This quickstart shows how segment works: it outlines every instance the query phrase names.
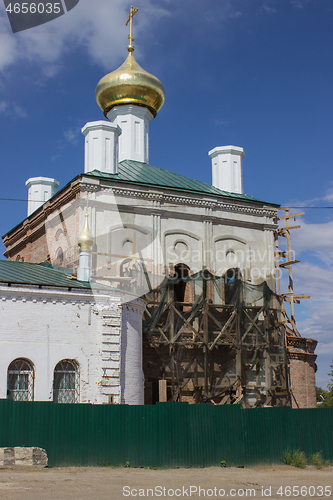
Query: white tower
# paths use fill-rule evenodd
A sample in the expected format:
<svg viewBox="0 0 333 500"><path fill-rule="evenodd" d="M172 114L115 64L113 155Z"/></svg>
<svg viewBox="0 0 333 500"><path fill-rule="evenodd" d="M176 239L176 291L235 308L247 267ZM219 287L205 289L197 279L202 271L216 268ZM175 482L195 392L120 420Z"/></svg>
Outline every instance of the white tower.
<svg viewBox="0 0 333 500"><path fill-rule="evenodd" d="M116 125L115 126L106 121L99 120L101 121L89 122L80 130L85 137L85 164L84 169L85 173L95 170L108 173L117 174L118 172L118 138L121 133L121 129Z"/></svg>
<svg viewBox="0 0 333 500"><path fill-rule="evenodd" d="M224 191L242 194L243 193L242 172L242 160L245 156L243 148L234 146L224 146L222 147L216 147L208 153L212 161L212 185Z"/></svg>
<svg viewBox="0 0 333 500"><path fill-rule="evenodd" d="M28 188L28 206L27 215L29 216L36 210L41 206L55 194L57 189L59 186L59 182L54 179L50 178L42 177L33 177L35 178L30 178L26 181L26 185Z"/></svg>
<svg viewBox="0 0 333 500"><path fill-rule="evenodd" d="M142 162L149 163L149 122L154 118L152 113L146 108L133 105L124 105L122 106L114 107L108 112L107 117L113 125L118 126L122 133L119 139L119 161L127 159Z"/></svg>

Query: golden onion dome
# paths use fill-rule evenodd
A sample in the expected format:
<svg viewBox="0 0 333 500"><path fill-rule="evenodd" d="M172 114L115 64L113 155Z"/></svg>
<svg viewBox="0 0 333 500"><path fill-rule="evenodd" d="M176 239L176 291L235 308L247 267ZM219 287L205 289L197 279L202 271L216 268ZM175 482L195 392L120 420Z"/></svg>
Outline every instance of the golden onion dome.
<svg viewBox="0 0 333 500"><path fill-rule="evenodd" d="M105 116L114 106L134 104L148 108L152 113L154 117L161 108L164 102L165 96L164 88L161 82L154 76L143 69L136 61L133 54L134 47L129 44L128 49L129 53L125 61L119 68L103 77L99 82L96 88L96 100L98 104L103 111Z"/></svg>
<svg viewBox="0 0 333 500"><path fill-rule="evenodd" d="M82 231L77 240L78 245L80 248L80 252L83 251L91 251L92 248L94 244L94 238L89 228L88 221L88 219L89 215L87 211L85 214L85 222L84 227Z"/></svg>

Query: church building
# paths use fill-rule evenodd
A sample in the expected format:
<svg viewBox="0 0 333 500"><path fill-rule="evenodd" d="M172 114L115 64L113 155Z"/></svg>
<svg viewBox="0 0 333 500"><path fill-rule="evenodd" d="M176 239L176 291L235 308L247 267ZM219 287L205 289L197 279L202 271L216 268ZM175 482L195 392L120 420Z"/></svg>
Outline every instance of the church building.
<svg viewBox="0 0 333 500"><path fill-rule="evenodd" d="M85 169L60 190L55 179L37 177L28 179L28 213L26 218L3 237L6 261L0 261L0 294L2 303L0 398L73 402L147 404L162 401L210 402L216 404L240 403L247 407L291 404L302 407L315 406L315 341L293 339L293 357L288 358L285 327L278 311L282 304L276 292L275 234L278 205L256 199L243 193L242 172L243 148L234 146L216 147L208 152L212 163L212 185L149 165L149 127L164 103L164 87L158 79L144 70L135 60L132 32L133 8L129 18L131 27L127 58L121 66L101 79L96 88L96 99L107 120L86 123L82 130L85 142ZM302 378L303 387L297 392L296 377Z"/></svg>

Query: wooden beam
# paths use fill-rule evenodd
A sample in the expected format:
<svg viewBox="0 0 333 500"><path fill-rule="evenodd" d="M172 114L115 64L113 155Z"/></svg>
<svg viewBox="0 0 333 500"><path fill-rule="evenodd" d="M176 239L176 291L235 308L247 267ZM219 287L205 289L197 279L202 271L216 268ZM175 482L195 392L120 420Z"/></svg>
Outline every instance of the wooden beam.
<svg viewBox="0 0 333 500"><path fill-rule="evenodd" d="M259 312L257 315L254 321L248 314L247 315L246 309L243 309L244 312L247 317L253 326L254 327L255 327L259 334L262 338L264 341L264 347L269 347L269 344L267 344L267 341L263 333L260 329L256 323L257 317L259 316ZM250 326L245 333L242 338L242 341L249 332L252 327Z"/></svg>
<svg viewBox="0 0 333 500"><path fill-rule="evenodd" d="M158 329L158 330L162 335L165 339L166 343L169 344L169 340L166 336L162 329L157 325L154 327ZM152 316L151 313L149 311L147 307L145 311L151 319Z"/></svg>
<svg viewBox="0 0 333 500"><path fill-rule="evenodd" d="M203 294L205 301L203 311L203 325L204 341L205 343L203 347L204 363L204 394L207 399L208 396L208 351L207 347L209 338L208 325L209 327L208 318L208 311L207 288L207 281L204 281L203 286Z"/></svg>
<svg viewBox="0 0 333 500"><path fill-rule="evenodd" d="M236 353L236 375L237 379L236 383L237 387L241 386L243 381L242 376L242 351L241 330L241 324L240 326L241 319L239 315L237 315L236 322L236 340L237 344Z"/></svg>
<svg viewBox="0 0 333 500"><path fill-rule="evenodd" d="M287 231L288 229L288 231L292 229L297 229L301 227L302 226L298 225L296 226L292 226L280 228L277 229L278 234L280 232L282 232Z"/></svg>
<svg viewBox="0 0 333 500"><path fill-rule="evenodd" d="M233 320L236 315L236 310L234 310L232 314L227 321L224 326L208 311L209 316L210 316L221 330L217 336L209 347L209 350L212 350L215 345L223 334L225 334L230 342L234 343L235 347L237 347L232 338L226 331L230 324L232 326L231 324Z"/></svg>
<svg viewBox="0 0 333 500"><path fill-rule="evenodd" d="M198 331L195 330L193 326L189 323L196 314L202 303L201 301L197 306L192 312L188 320L177 310L173 303L170 304L170 308L181 318L184 323L177 333L173 336L172 343L175 343L181 334L186 325L189 329L204 342L204 338L202 338Z"/></svg>
<svg viewBox="0 0 333 500"><path fill-rule="evenodd" d="M311 296L291 294L282 294L282 297L283 295L285 301L288 301L289 298L298 299L296 300L303 299L310 299Z"/></svg>
<svg viewBox="0 0 333 500"><path fill-rule="evenodd" d="M275 231L274 236L274 249L276 277L276 288L277 294L275 302L276 307L278 310L278 296L280 293L281 289L280 282L279 261L280 254L284 252L279 252L279 246L278 235Z"/></svg>
<svg viewBox="0 0 333 500"><path fill-rule="evenodd" d="M294 322L293 318L290 318L285 309L283 309L283 313L287 319L287 322L292 325L293 330L294 334L298 337L302 337L301 336L297 329L295 321Z"/></svg>
<svg viewBox="0 0 333 500"><path fill-rule="evenodd" d="M297 216L300 216L305 214L305 212L301 212L296 214L291 215L287 215L279 217L276 219L279 220L288 219L293 218Z"/></svg>
<svg viewBox="0 0 333 500"><path fill-rule="evenodd" d="M167 402L167 380L159 380L159 402Z"/></svg>
<svg viewBox="0 0 333 500"><path fill-rule="evenodd" d="M141 258L134 255L129 255L111 254L107 253L99 252L92 251L91 254L103 256L113 257L117 258L128 259L134 259L140 261L145 261L154 262L154 259L146 258Z"/></svg>
<svg viewBox="0 0 333 500"><path fill-rule="evenodd" d="M300 299L310 299L310 296L300 296L302 297L294 296L288 296L290 297L286 297L283 299L287 302L292 302L300 304Z"/></svg>
<svg viewBox="0 0 333 500"><path fill-rule="evenodd" d="M292 260L280 263L278 266L283 268L293 264L298 263L301 261L296 259L295 259L293 260Z"/></svg>

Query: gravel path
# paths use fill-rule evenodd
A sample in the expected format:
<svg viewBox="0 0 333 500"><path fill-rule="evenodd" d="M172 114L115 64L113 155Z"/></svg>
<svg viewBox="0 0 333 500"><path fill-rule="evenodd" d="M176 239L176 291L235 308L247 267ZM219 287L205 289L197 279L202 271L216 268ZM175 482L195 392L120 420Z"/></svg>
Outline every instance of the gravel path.
<svg viewBox="0 0 333 500"><path fill-rule="evenodd" d="M54 468L50 469L22 468L18 469L8 468L0 469L0 498L7 500L115 500L139 498L195 498L209 498L216 500L223 498L269 498L274 499L297 498L333 498L333 467L328 467L318 470L312 467L302 469L286 466L273 466L264 468L221 468L213 467L202 469L176 469L160 470L123 468L119 469L105 468Z"/></svg>

